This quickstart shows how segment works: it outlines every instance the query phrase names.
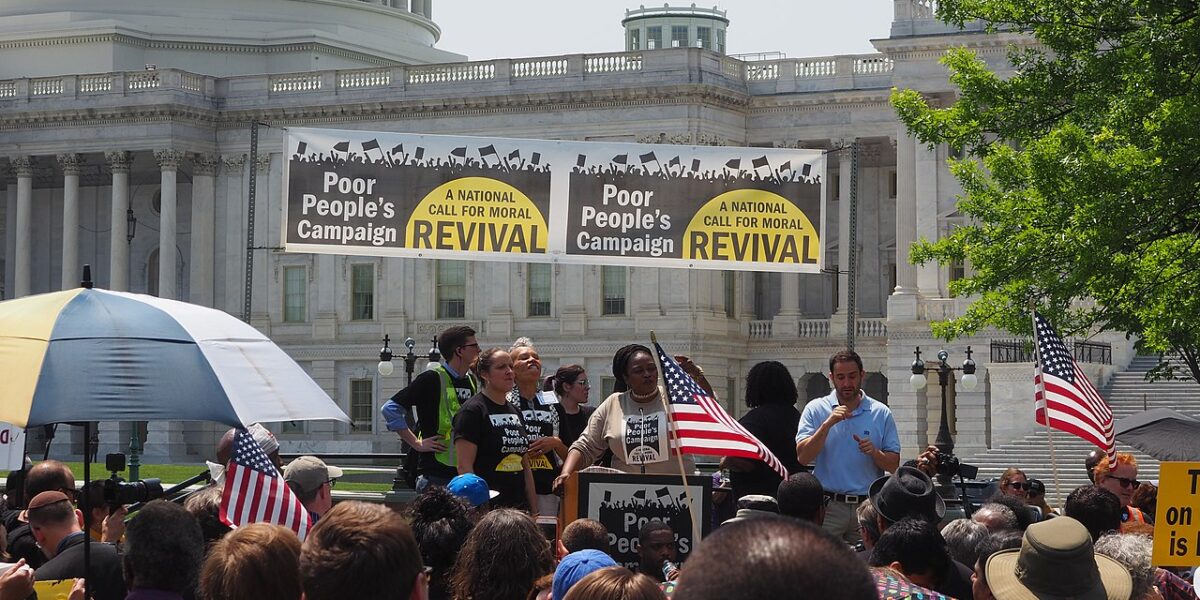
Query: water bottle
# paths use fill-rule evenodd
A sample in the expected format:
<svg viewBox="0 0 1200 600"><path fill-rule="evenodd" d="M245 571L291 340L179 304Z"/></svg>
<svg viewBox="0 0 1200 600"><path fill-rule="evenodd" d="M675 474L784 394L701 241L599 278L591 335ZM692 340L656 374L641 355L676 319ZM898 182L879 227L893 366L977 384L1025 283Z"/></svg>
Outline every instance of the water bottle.
<svg viewBox="0 0 1200 600"><path fill-rule="evenodd" d="M678 577L679 571L678 565L669 560L664 560L662 566L662 573L665 581L673 581Z"/></svg>

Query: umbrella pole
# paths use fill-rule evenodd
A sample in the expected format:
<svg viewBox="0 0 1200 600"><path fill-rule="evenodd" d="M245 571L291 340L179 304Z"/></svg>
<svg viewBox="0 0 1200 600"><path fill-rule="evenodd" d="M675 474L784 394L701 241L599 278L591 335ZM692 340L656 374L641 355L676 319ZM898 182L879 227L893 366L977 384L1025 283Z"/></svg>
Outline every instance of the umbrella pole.
<svg viewBox="0 0 1200 600"><path fill-rule="evenodd" d="M83 554L84 562L85 588L84 598L91 598L91 538L91 532L92 514L89 494L84 492L80 504L83 508L85 536L84 550ZM91 421L84 421L83 450L84 477L85 487L90 483L91 432Z"/></svg>

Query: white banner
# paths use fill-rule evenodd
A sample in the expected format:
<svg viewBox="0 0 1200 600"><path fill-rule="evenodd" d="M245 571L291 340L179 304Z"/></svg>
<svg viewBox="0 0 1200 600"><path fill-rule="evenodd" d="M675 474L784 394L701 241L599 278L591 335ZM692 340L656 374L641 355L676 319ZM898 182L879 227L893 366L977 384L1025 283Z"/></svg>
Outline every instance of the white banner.
<svg viewBox="0 0 1200 600"><path fill-rule="evenodd" d="M765 271L818 272L823 268L825 155L817 150L552 141L292 128L285 135L285 190L283 246L292 252L719 269L740 268Z"/></svg>

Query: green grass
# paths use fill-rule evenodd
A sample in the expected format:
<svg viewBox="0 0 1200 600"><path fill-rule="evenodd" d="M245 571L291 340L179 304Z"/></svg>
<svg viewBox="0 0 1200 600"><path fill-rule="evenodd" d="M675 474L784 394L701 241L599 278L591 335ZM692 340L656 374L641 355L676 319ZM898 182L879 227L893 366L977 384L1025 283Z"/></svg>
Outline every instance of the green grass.
<svg viewBox="0 0 1200 600"><path fill-rule="evenodd" d="M201 473L206 468L202 465L184 465L142 464L139 474L140 479L155 478L161 479L165 487L184 481ZM344 479L338 481L333 491L378 492L387 492L391 488L390 484L367 483L348 481ZM108 478L109 472L104 469L104 464L92 463L91 468L91 478L95 480ZM83 482L83 462L68 462L67 464L74 474L78 482ZM352 468L343 468L347 476L365 472ZM129 472L128 467L120 476L129 479ZM9 472L5 471L0 474L0 480L7 477Z"/></svg>

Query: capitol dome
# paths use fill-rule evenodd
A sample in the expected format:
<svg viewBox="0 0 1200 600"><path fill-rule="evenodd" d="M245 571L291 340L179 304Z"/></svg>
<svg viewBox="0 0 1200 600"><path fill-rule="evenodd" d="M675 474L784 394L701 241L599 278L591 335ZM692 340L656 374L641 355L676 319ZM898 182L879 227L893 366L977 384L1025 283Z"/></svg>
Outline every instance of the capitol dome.
<svg viewBox="0 0 1200 600"><path fill-rule="evenodd" d="M378 65L419 64L460 61L465 57L433 47L442 33L431 17L431 0L391 0L56 0L0 0L0 79L135 70L158 67L219 76L369 67Z"/></svg>

